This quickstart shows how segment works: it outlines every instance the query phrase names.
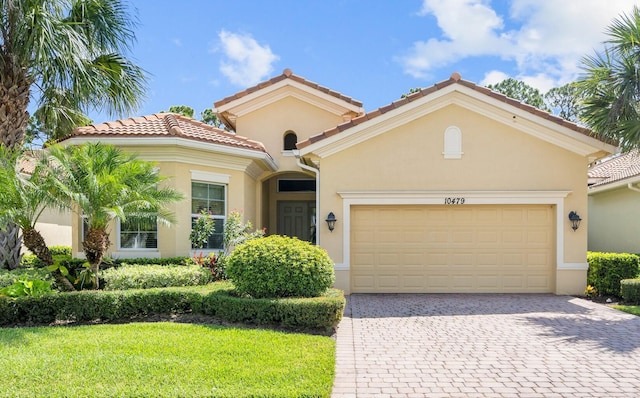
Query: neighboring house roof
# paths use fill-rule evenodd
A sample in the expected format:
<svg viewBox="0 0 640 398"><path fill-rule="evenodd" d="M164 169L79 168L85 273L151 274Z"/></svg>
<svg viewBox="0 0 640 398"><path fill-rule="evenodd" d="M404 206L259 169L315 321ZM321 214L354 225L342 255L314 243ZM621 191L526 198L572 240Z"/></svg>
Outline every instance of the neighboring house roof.
<svg viewBox="0 0 640 398"><path fill-rule="evenodd" d="M620 185L625 184L631 180L640 179L640 153L636 150L623 154L619 154L597 163L589 168L588 173L590 189L600 188L604 189L609 188L614 188Z"/></svg>
<svg viewBox="0 0 640 398"><path fill-rule="evenodd" d="M33 156L24 156L19 159L18 168L18 172L25 174L32 174L35 170L35 168L37 161Z"/></svg>
<svg viewBox="0 0 640 398"><path fill-rule="evenodd" d="M446 88L457 84L487 96L493 99L523 110L531 114L589 137L595 138L607 144L615 146L617 144L609 140L605 140L595 137L592 131L576 124L530 105L508 97L502 94L462 79L460 73L454 72L449 79L435 84L430 87L421 89L407 96L388 105L354 118L333 128L326 130L325 131L297 144L298 149L302 149L315 143L326 139L373 119L376 119L390 112L403 107L422 98L433 94Z"/></svg>
<svg viewBox="0 0 640 398"><path fill-rule="evenodd" d="M234 134L181 115L170 113L159 113L150 115L120 120L83 127L79 127L61 141L79 137L173 137L225 146L266 153L266 150L262 143Z"/></svg>

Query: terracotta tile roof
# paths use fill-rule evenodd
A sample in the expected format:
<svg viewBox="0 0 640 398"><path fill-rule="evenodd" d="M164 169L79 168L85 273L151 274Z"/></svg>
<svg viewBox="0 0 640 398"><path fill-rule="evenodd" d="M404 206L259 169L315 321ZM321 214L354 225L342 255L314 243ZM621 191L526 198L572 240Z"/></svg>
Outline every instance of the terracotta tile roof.
<svg viewBox="0 0 640 398"><path fill-rule="evenodd" d="M18 172L26 174L31 174L34 172L37 161L35 154L25 153L25 156L20 157L18 165Z"/></svg>
<svg viewBox="0 0 640 398"><path fill-rule="evenodd" d="M433 86L421 89L387 105L352 119L333 128L311 137L307 140L299 142L296 146L300 149L319 141L332 136L357 125L380 116L388 112L403 106L451 85L456 84L462 85L500 101L521 109L538 116L588 136L594 136L594 133L589 129L585 128L547 112L509 97L485 87L479 86L469 81L462 80L460 73L454 72L449 79L435 84ZM614 145L618 144L609 140L601 139L602 141Z"/></svg>
<svg viewBox="0 0 640 398"><path fill-rule="evenodd" d="M359 101L323 86L318 85L318 84L305 79L292 73L291 69L286 68L283 73L270 79L225 98L214 103L214 108L217 108L259 90L275 84L286 79L291 79L291 80L302 84L314 89L342 100L359 107L363 106L362 102Z"/></svg>
<svg viewBox="0 0 640 398"><path fill-rule="evenodd" d="M191 140L257 151L266 152L264 145L259 142L251 140L181 115L170 113L159 113L150 115L120 120L78 128L62 141L75 137L178 137Z"/></svg>
<svg viewBox="0 0 640 398"><path fill-rule="evenodd" d="M626 179L631 177L640 176L640 153L636 150L624 154L620 154L600 162L590 167L588 171L588 176L590 180L595 181L590 187L596 187Z"/></svg>

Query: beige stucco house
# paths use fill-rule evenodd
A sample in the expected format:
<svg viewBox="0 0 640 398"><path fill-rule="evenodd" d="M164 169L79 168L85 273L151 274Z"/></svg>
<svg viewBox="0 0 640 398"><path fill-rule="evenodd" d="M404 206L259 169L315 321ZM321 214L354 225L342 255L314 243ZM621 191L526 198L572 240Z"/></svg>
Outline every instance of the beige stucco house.
<svg viewBox="0 0 640 398"><path fill-rule="evenodd" d="M40 215L34 228L39 231L48 246L72 246L72 212L68 211L49 208L45 208ZM35 166L35 160L31 157L26 157L21 159L19 166L19 172L25 175L29 175L33 173ZM29 250L23 246L25 252Z"/></svg>
<svg viewBox="0 0 640 398"><path fill-rule="evenodd" d="M640 253L640 224L636 216L640 213L640 155L636 150L623 154L618 154L595 164L589 168L588 212L590 221L588 231L588 250L595 251L630 253Z"/></svg>
<svg viewBox="0 0 640 398"><path fill-rule="evenodd" d="M287 234L314 241L327 250L336 265L336 286L348 292L551 292L559 294L582 293L586 284L587 218L587 164L613 152L616 148L592 137L587 130L462 79L456 72L447 80L366 114L360 102L297 76L287 69L280 75L214 103L214 110L235 135L180 116L165 113L79 128L63 144L100 140L139 153L142 158L157 162L160 169L188 198L174 207L178 224L171 228L152 225L114 225L112 256L162 256L189 255L191 248L188 237L192 221L204 207L222 222L232 209L244 211L244 218L270 233ZM82 226L79 218L74 221L74 253L80 254ZM582 226L574 231L566 215L572 210L583 216ZM221 234L210 238L209 247L215 250L221 247ZM325 220L331 212L337 220L331 232Z"/></svg>

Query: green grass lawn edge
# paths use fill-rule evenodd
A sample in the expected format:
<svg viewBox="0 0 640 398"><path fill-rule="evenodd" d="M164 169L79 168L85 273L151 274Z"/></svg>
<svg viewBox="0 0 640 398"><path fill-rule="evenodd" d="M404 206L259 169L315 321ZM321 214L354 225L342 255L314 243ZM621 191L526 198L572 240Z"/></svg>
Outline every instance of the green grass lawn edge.
<svg viewBox="0 0 640 398"><path fill-rule="evenodd" d="M640 316L640 305L613 305L615 306L611 306L616 309L633 315Z"/></svg>
<svg viewBox="0 0 640 398"><path fill-rule="evenodd" d="M346 302L343 291L336 289L328 289L321 297L307 298L288 298L256 299L238 296L230 282L217 282L205 286L109 291L84 291L52 294L36 297L24 297L13 299L0 296L0 326L31 325L47 325L60 322L124 321L152 315L197 314L213 317L225 322L275 326L290 329L326 333L334 329L341 320Z"/></svg>
<svg viewBox="0 0 640 398"><path fill-rule="evenodd" d="M227 327L211 325L157 322L143 323L84 325L73 327L28 327L0 329L0 367L4 370L0 384L0 398L53 397L211 397L279 397L286 398L330 396L335 372L335 340L329 337L269 330Z"/></svg>

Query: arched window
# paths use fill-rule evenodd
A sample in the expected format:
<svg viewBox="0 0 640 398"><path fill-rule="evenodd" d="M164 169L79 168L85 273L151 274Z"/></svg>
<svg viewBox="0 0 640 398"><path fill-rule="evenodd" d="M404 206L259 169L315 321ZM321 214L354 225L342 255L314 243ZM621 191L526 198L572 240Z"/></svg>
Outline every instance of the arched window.
<svg viewBox="0 0 640 398"><path fill-rule="evenodd" d="M285 133L284 138L284 145L283 147L285 151L289 151L297 149L296 148L297 140L297 136L294 132L289 130Z"/></svg>

